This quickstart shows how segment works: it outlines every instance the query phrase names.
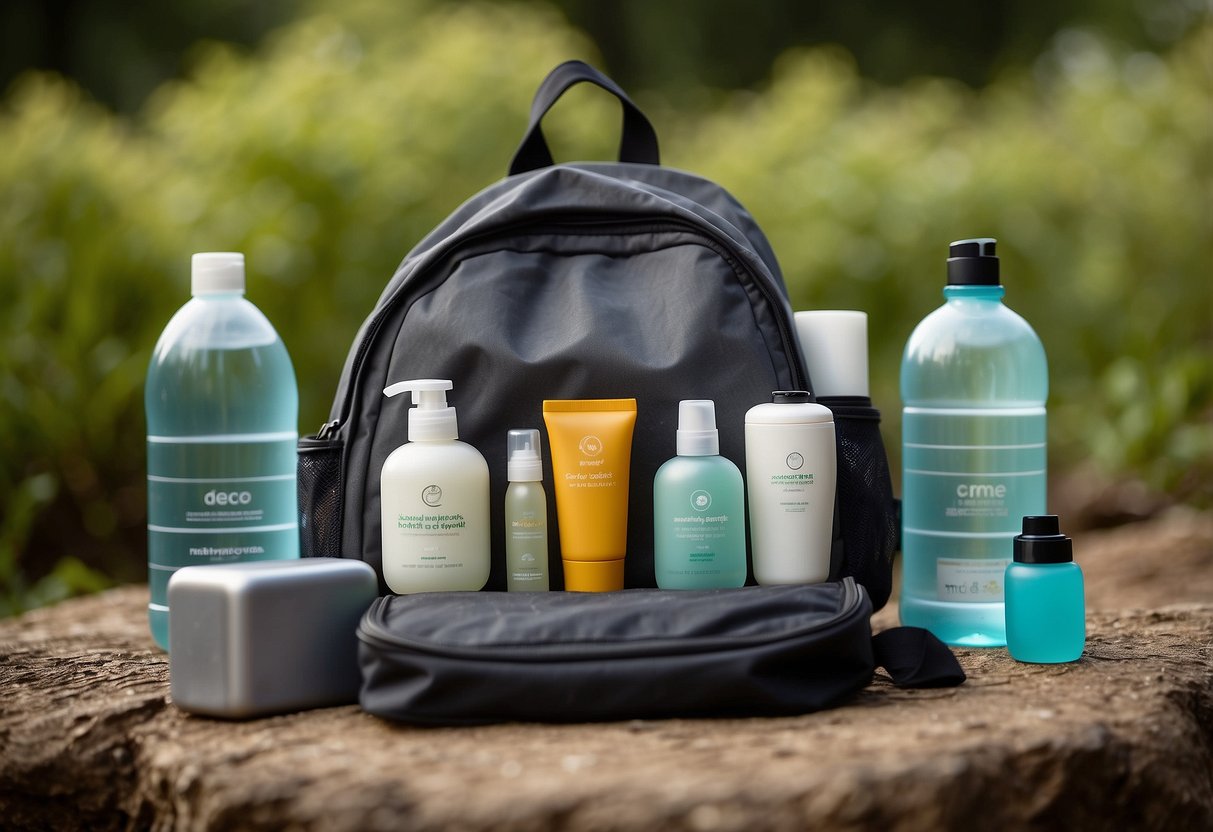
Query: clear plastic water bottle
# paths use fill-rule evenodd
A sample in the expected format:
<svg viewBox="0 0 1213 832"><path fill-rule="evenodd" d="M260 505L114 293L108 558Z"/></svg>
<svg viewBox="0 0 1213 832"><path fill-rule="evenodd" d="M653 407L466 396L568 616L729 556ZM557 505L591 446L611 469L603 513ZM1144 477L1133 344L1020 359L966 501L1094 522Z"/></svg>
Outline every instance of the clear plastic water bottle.
<svg viewBox="0 0 1213 832"><path fill-rule="evenodd" d="M1022 516L1046 514L1046 429L1047 365L1043 346L1029 324L1004 305L994 239L980 238L951 243L944 305L927 316L912 333L904 351L900 379L903 404L903 567L900 609L902 624L925 627L949 644L976 646L1005 645L1004 578Z"/></svg>
<svg viewBox="0 0 1213 832"><path fill-rule="evenodd" d="M147 429L148 499L149 621L153 637L162 648L168 649L167 582L176 569L188 565L299 557L295 455L297 437L298 395L293 368L285 347L267 318L244 297L244 257L238 253L199 253L192 260L192 299L173 316L158 340L149 367L145 390Z"/></svg>

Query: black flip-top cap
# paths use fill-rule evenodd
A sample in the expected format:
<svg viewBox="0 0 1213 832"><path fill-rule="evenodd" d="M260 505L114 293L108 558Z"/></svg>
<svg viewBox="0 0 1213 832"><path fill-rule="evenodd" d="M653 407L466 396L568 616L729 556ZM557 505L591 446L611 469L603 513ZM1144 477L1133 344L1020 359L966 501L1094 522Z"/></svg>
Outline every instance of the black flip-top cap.
<svg viewBox="0 0 1213 832"><path fill-rule="evenodd" d="M999 260L995 253L997 241L993 238L973 238L951 242L947 264L947 285L1000 285Z"/></svg>
<svg viewBox="0 0 1213 832"><path fill-rule="evenodd" d="M1015 562L1041 564L1073 562L1072 542L1070 538L1060 533L1058 515L1046 515L1044 516L1024 516L1022 523L1022 533L1013 539L1013 557Z"/></svg>
<svg viewBox="0 0 1213 832"><path fill-rule="evenodd" d="M807 403L812 401L811 394L806 391L772 391L772 402L778 404L784 404Z"/></svg>

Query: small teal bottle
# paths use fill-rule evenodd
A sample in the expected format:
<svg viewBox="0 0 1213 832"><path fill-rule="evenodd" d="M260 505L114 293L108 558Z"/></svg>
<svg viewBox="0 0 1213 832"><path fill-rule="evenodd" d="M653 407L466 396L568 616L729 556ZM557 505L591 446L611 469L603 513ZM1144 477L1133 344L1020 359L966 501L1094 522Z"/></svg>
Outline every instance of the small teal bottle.
<svg viewBox="0 0 1213 832"><path fill-rule="evenodd" d="M1085 645L1085 616L1084 583L1081 569L1073 560L1071 539L1060 533L1058 517L1053 515L1023 517L1023 533L1014 539L1014 562L1007 567L1005 579L1005 597L1007 646L1012 657L1025 663L1065 663L1079 659Z"/></svg>
<svg viewBox="0 0 1213 832"><path fill-rule="evenodd" d="M1012 555L1012 542L1023 516L1046 513L1046 434L1047 362L1041 342L1027 322L1004 305L994 239L980 238L951 243L944 304L921 321L906 343L900 377L903 411L903 573L899 606L902 624L926 628L950 645L998 646L1005 645L1004 576Z"/></svg>
<svg viewBox="0 0 1213 832"><path fill-rule="evenodd" d="M713 402L709 400L684 400L679 403L679 418L676 440L677 456L665 462L657 472L654 481L655 582L663 589L704 589L741 587L746 581L746 560L743 480L737 465L720 455Z"/></svg>

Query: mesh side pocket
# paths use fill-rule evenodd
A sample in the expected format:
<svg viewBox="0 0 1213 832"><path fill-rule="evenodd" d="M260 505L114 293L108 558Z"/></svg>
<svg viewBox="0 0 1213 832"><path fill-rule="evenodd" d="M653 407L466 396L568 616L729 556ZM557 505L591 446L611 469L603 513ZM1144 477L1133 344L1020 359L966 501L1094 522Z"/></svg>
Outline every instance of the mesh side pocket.
<svg viewBox="0 0 1213 832"><path fill-rule="evenodd" d="M834 412L838 454L838 516L843 542L842 574L852 576L867 589L876 610L882 608L891 594L893 558L897 543L898 519L887 456L879 428L880 414L867 397L833 397L819 400Z"/></svg>
<svg viewBox="0 0 1213 832"><path fill-rule="evenodd" d="M342 440L324 440L304 436L297 443L298 502L301 557L341 557L342 518L344 497L343 492L342 462L343 446Z"/></svg>

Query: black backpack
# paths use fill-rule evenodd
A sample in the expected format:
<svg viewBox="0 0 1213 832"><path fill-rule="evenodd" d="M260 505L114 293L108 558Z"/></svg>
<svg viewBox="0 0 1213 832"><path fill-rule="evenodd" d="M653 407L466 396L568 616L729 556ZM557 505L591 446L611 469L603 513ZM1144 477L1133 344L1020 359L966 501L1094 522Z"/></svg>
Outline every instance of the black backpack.
<svg viewBox="0 0 1213 832"><path fill-rule="evenodd" d="M787 293L774 253L753 219L734 198L710 181L659 165L657 138L650 122L615 83L583 62L562 63L544 80L535 97L526 134L511 163L509 176L468 200L407 255L362 326L346 361L329 421L317 435L299 442L300 517L303 555L358 557L378 569L382 584L379 474L386 457L407 439L407 397L385 398L384 386L410 378L452 378L450 403L457 408L460 439L478 448L489 463L492 500L492 567L486 590L505 589L503 498L506 486L506 433L510 428L541 427L543 399L634 398L639 402L632 453L625 586L654 587L652 485L657 468L674 454L678 404L681 399L714 399L722 454L744 470L744 413L777 390L812 389L798 343ZM888 599L898 520L878 418L868 398L821 399L835 413L839 470L831 580L851 576L864 585L877 609ZM565 90L580 82L591 82L618 97L624 109L619 163L553 164L540 120ZM545 453L552 589L563 587L549 453Z"/></svg>

